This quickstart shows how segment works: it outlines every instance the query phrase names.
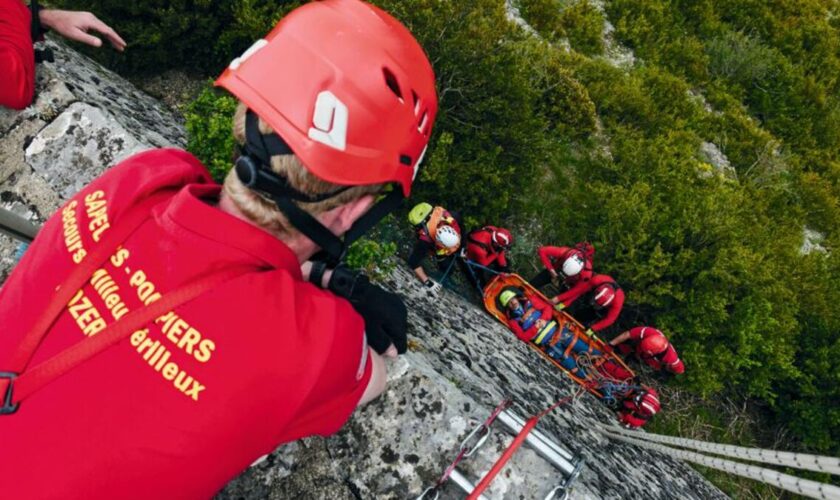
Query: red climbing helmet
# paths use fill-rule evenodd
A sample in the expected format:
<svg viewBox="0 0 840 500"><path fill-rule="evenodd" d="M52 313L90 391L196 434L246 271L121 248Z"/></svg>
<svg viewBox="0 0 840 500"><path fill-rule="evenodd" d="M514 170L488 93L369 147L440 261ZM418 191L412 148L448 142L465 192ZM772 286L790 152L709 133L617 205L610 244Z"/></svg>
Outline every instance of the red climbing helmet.
<svg viewBox="0 0 840 500"><path fill-rule="evenodd" d="M659 332L656 331L652 334L644 336L640 342L639 347L644 356L653 357L665 352L669 345L669 342L665 336Z"/></svg>
<svg viewBox="0 0 840 500"><path fill-rule="evenodd" d="M498 247L507 249L511 247L513 243L513 237L510 232L506 229L502 228L494 228L491 233L493 243Z"/></svg>
<svg viewBox="0 0 840 500"><path fill-rule="evenodd" d="M655 389L644 386L643 390L639 391L635 397L634 402L639 413L651 417L658 413L661 408L657 393Z"/></svg>
<svg viewBox="0 0 840 500"><path fill-rule="evenodd" d="M614 284L608 283L604 283L595 288L593 299L593 304L600 308L607 307L614 300L616 293Z"/></svg>
<svg viewBox="0 0 840 500"><path fill-rule="evenodd" d="M321 179L340 185L359 185L397 182L407 197L427 145L438 108L434 74L426 54L408 30L388 13L360 0L322 0L299 7L282 19L270 33L233 61L216 82L242 101L276 131L308 170Z"/></svg>

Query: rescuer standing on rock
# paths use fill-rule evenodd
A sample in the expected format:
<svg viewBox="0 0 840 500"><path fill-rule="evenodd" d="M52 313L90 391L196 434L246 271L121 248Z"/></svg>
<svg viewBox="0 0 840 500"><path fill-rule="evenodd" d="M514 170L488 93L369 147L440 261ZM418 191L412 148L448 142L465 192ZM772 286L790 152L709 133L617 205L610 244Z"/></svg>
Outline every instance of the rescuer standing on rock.
<svg viewBox="0 0 840 500"><path fill-rule="evenodd" d="M406 309L400 298L369 283L365 277L335 266L350 243L407 197L429 139L438 106L433 70L423 50L405 27L384 11L358 0L323 0L297 8L230 65L217 82L241 101L234 118L234 134L241 154L221 187L192 155L176 149L151 150L128 159L89 184L50 218L0 291L0 471L3 498L209 498L256 459L288 441L337 432L356 407L382 392L387 377L381 356L406 351ZM300 267L321 250L325 260L305 264L306 283Z"/></svg>
<svg viewBox="0 0 840 500"><path fill-rule="evenodd" d="M432 255L439 269L446 271L451 268L462 247L462 229L463 225L458 214L447 210L442 207L423 202L414 206L409 213L408 218L416 233L417 240L408 260L408 264L422 284L435 292L440 291L442 285L428 277L422 266L422 261L428 256Z"/></svg>

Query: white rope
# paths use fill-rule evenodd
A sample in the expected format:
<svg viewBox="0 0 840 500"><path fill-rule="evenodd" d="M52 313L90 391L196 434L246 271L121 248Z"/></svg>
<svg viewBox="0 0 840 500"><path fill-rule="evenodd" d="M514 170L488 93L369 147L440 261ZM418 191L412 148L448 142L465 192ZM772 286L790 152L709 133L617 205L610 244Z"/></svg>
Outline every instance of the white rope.
<svg viewBox="0 0 840 500"><path fill-rule="evenodd" d="M696 440L656 434L635 432L615 426L605 428L609 431L638 439L688 448L700 451L717 454L740 459L813 471L840 475L840 458L746 447L707 442Z"/></svg>
<svg viewBox="0 0 840 500"><path fill-rule="evenodd" d="M784 489L807 497L821 499L840 499L840 487L834 486L796 477L773 470L704 455L698 453L675 449L667 446L656 444L611 433L600 427L600 431L611 438L663 453L715 469L752 479Z"/></svg>

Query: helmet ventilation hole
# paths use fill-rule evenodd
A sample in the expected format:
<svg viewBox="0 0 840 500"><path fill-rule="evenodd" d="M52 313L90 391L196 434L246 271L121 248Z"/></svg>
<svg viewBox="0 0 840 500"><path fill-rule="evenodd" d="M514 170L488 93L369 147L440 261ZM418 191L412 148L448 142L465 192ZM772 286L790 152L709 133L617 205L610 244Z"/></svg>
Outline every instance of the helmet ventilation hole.
<svg viewBox="0 0 840 500"><path fill-rule="evenodd" d="M383 73L386 84L389 88L396 96L401 102L404 102L397 80L394 74L387 68L383 68Z"/></svg>
<svg viewBox="0 0 840 500"><path fill-rule="evenodd" d="M412 160L410 156L406 155L400 155L400 163L401 163L408 166L412 166Z"/></svg>

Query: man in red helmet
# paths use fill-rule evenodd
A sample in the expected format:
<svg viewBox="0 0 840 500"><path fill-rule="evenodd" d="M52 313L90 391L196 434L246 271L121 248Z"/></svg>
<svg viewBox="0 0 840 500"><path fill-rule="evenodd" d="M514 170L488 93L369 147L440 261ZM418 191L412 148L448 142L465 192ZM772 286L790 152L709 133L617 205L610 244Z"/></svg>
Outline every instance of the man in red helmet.
<svg viewBox="0 0 840 500"><path fill-rule="evenodd" d="M586 286L578 289L572 289L560 294L552 299L556 309L562 310L574 304L580 298L586 295L585 305L578 306L569 312L587 328L587 333L591 334L602 331L611 326L617 319L622 309L625 300L624 293L615 281L610 276L596 274L587 282Z"/></svg>
<svg viewBox="0 0 840 500"><path fill-rule="evenodd" d="M507 255L513 243L513 237L508 229L492 226L485 226L469 233L467 237L466 256L468 260L483 267L473 267L478 286L482 287L490 278L487 273L496 272L510 272L510 266Z"/></svg>
<svg viewBox="0 0 840 500"><path fill-rule="evenodd" d="M685 367L673 346L661 331L652 327L636 327L620 334L609 342L610 346L615 346L622 354L626 355L632 353L639 359L655 370L678 375L684 373Z"/></svg>
<svg viewBox="0 0 840 500"><path fill-rule="evenodd" d="M550 283L573 294L580 293L585 290L593 274L592 265L594 254L594 247L588 242L576 243L573 247L542 246L538 250L540 259L545 268L531 279L530 283L536 288L540 288Z"/></svg>
<svg viewBox="0 0 840 500"><path fill-rule="evenodd" d="M242 153L222 186L213 183L206 169L188 153L168 148L135 155L92 182L50 218L0 291L0 435L4 498L208 498L259 457L290 440L337 432L357 406L379 395L386 381L382 356L406 351L406 309L399 297L370 284L365 277L337 265L348 244L391 210L408 194L430 135L437 108L434 74L425 53L405 27L380 9L356 0L327 0L305 4L282 19L270 34L232 62L218 82L241 101L234 117L234 136ZM321 249L324 260L307 262ZM376 202L387 187L394 189Z"/></svg>
<svg viewBox="0 0 840 500"><path fill-rule="evenodd" d="M101 46L102 41L87 32L95 31L103 34L117 50L122 51L127 45L116 32L89 12L78 12L47 9L40 9L37 1L33 0L28 7L19 0L0 0L0 75L4 75L0 82L0 106L16 109L23 109L31 103L34 95L35 63L38 55L33 49L33 41L41 40L46 28L50 29L67 38L97 47Z"/></svg>
<svg viewBox="0 0 840 500"><path fill-rule="evenodd" d="M661 410L661 407L657 391L650 387L643 386L634 390L629 393L622 402L618 414L619 422L625 427L631 429L636 429L643 426L656 414Z"/></svg>

